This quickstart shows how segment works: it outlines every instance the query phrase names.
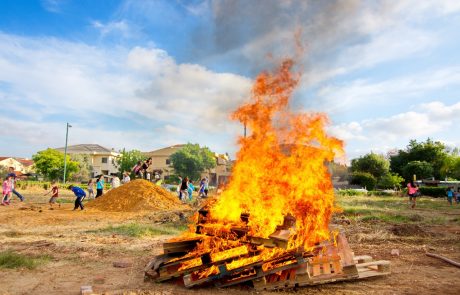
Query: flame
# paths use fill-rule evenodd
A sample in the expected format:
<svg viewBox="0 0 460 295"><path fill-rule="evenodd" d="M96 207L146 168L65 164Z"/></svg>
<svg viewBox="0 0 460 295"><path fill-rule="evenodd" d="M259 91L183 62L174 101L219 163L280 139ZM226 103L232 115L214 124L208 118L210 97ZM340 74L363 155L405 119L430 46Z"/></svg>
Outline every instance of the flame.
<svg viewBox="0 0 460 295"><path fill-rule="evenodd" d="M225 189L217 199L208 201L204 209L193 217L195 226L191 226L190 231L171 241L193 239L200 235L200 240L195 249L179 259L187 259L178 270L185 270L204 265L210 265L208 268L193 272L193 277L200 279L220 273L217 265L225 264L227 270L235 270L257 262L263 262L263 269L274 269L296 262L293 253L320 249L319 243L331 238L329 223L332 213L338 209L334 207L334 198L332 182L326 163L343 154L342 142L326 134L325 127L329 122L326 115L322 113L302 113L289 111L289 100L300 80L300 74L293 71L294 61L289 59L284 61L276 71L262 73L257 77L252 90L252 100L240 107L232 114L232 118L246 124L251 133L248 137L238 139L240 147L230 181ZM289 260L277 259L287 253ZM209 261L201 258L209 256Z"/></svg>
<svg viewBox="0 0 460 295"><path fill-rule="evenodd" d="M296 218L296 235L290 242L290 248L301 246L307 248L329 238L328 224L334 209L334 201L333 188L330 175L325 163L333 160L335 156L343 153L341 141L326 134L325 127L328 122L327 115L320 113L297 113L289 110L289 101L300 79L300 74L293 72L294 61L287 59L274 73L264 72L258 76L252 90L252 100L235 111L231 117L247 125L251 133L248 137L239 139L240 148L233 168L231 180L211 209L211 216L219 224L233 223L239 225L241 213L250 213L248 224L251 235L267 238L283 223L284 216L290 214Z"/></svg>

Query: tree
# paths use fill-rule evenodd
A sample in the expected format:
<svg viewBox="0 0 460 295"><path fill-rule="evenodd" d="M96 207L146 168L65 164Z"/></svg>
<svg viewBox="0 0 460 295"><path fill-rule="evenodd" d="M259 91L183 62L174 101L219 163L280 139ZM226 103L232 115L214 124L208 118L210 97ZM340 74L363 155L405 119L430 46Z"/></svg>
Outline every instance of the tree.
<svg viewBox="0 0 460 295"><path fill-rule="evenodd" d="M208 169L214 168L216 165L216 160L214 154L206 147L200 147L199 144L193 144L189 143L170 156L175 173L184 177L187 176L192 179L200 179L201 173Z"/></svg>
<svg viewBox="0 0 460 295"><path fill-rule="evenodd" d="M32 156L37 172L42 175L46 178L50 180L57 180L63 176L64 166L64 154L61 152L54 149L48 148L47 150L41 151ZM79 164L75 161L71 161L70 157L71 156L67 155L67 161L66 174L70 180L73 173L77 172L79 168Z"/></svg>
<svg viewBox="0 0 460 295"><path fill-rule="evenodd" d="M370 153L351 161L351 168L352 172L365 172L369 173L377 179L390 172L389 171L390 164L388 160L383 157L385 156L372 153Z"/></svg>
<svg viewBox="0 0 460 295"><path fill-rule="evenodd" d="M428 138L425 142L418 142L415 140L411 140L405 150L399 150L397 154L390 157L390 165L391 171L397 173L406 177L403 171L408 163L414 161L422 161L430 164L433 170L431 175L438 179L441 179L443 175L442 168L445 164L445 160L448 154L446 147L443 143L434 141Z"/></svg>
<svg viewBox="0 0 460 295"><path fill-rule="evenodd" d="M121 152L120 150L120 156L117 158L116 163L117 167L118 167L120 172L122 173L125 171L127 171L131 172L132 168L136 165L138 161L142 161L145 157L142 153L141 151L137 150L126 151L124 148Z"/></svg>
<svg viewBox="0 0 460 295"><path fill-rule="evenodd" d="M401 186L401 184L404 180L405 179L397 174L391 173L389 172L381 177L378 181L377 183L377 187L384 189L393 189L398 188L398 190Z"/></svg>
<svg viewBox="0 0 460 295"><path fill-rule="evenodd" d="M460 180L460 157L457 157L454 161L452 165L452 173L451 171L452 178L459 180Z"/></svg>
<svg viewBox="0 0 460 295"><path fill-rule="evenodd" d="M429 178L433 177L434 170L432 165L429 163L425 161L410 161L403 169L403 177L404 177L406 181L408 181L412 180L414 174L415 176L416 174L417 179L422 179Z"/></svg>
<svg viewBox="0 0 460 295"><path fill-rule="evenodd" d="M352 172L350 183L352 184L359 185L366 188L368 190L372 190L375 188L377 181L375 177L371 174L367 172L354 172L353 174Z"/></svg>
<svg viewBox="0 0 460 295"><path fill-rule="evenodd" d="M91 175L93 168L91 164L91 159L90 155L86 154L74 154L70 156L71 160L77 162L78 164L78 172L72 175L71 179L74 181L84 181L88 180L91 176Z"/></svg>

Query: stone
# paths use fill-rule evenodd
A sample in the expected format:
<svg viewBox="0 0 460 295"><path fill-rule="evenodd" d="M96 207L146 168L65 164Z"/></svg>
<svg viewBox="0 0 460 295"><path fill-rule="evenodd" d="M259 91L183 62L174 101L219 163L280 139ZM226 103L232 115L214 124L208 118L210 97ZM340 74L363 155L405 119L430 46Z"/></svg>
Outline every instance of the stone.
<svg viewBox="0 0 460 295"><path fill-rule="evenodd" d="M400 256L399 250L397 249L392 249L391 251L391 255L394 256Z"/></svg>
<svg viewBox="0 0 460 295"><path fill-rule="evenodd" d="M113 262L113 266L119 268L125 268L132 267L133 265L133 263L129 261L125 260L119 260L121 261L117 261Z"/></svg>

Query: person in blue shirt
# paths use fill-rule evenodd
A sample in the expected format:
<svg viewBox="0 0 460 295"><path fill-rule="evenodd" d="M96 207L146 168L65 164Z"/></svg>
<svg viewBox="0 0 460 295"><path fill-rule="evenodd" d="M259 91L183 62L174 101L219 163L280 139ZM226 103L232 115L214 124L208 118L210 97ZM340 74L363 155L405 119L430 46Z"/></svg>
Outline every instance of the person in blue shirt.
<svg viewBox="0 0 460 295"><path fill-rule="evenodd" d="M96 190L97 192L95 198L101 197L103 193L104 183L104 179L103 175L100 175L97 179L96 186Z"/></svg>
<svg viewBox="0 0 460 295"><path fill-rule="evenodd" d="M195 189L193 183L190 181L188 185L188 196L190 201L192 201L192 198L193 192Z"/></svg>
<svg viewBox="0 0 460 295"><path fill-rule="evenodd" d="M84 207L82 203L83 199L87 196L86 195L85 191L81 188L76 186L70 185L68 188L75 194L76 198L75 202L75 206L73 210L76 210L79 206L83 211Z"/></svg>
<svg viewBox="0 0 460 295"><path fill-rule="evenodd" d="M451 206L453 205L453 204L452 200L453 202L454 193L452 188L450 186L447 191L447 199Z"/></svg>

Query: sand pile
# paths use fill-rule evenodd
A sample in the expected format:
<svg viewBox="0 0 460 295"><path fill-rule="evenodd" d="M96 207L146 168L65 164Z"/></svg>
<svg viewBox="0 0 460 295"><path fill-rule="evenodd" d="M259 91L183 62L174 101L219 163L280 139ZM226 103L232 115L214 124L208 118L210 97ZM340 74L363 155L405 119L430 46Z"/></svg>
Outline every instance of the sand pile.
<svg viewBox="0 0 460 295"><path fill-rule="evenodd" d="M177 197L161 187L153 184L145 180L135 180L109 191L100 197L87 203L87 208L94 208L103 211L109 211L128 212L148 210L171 210L183 208L185 206Z"/></svg>

